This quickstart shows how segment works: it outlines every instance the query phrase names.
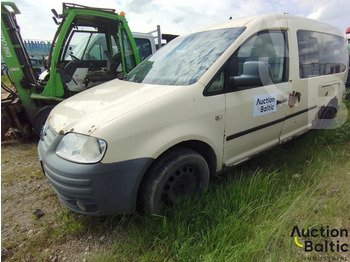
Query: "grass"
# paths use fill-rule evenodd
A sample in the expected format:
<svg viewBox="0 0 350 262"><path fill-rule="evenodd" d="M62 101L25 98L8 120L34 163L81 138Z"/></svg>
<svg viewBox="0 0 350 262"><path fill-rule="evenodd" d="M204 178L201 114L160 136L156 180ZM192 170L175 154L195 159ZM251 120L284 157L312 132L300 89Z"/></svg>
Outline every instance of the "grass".
<svg viewBox="0 0 350 262"><path fill-rule="evenodd" d="M8 76L5 75L1 75L1 82L7 86L9 86L11 83L8 77Z"/></svg>
<svg viewBox="0 0 350 262"><path fill-rule="evenodd" d="M347 102L347 122L337 129L315 130L271 151L265 153L246 163L212 179L208 188L201 196L192 198L180 205L168 210L164 216L136 214L110 217L91 217L78 215L63 209L57 215L57 226L53 227L45 222L33 221L33 223L41 223L42 234L33 239L29 239L20 254L16 254L13 259L21 260L25 258L48 260L50 255L44 252L48 248L69 240L89 239L94 236L98 239L108 239L108 244L105 250L88 255L88 261L264 261L305 261L307 257L314 258L328 254L315 252L307 253L296 245L291 235L294 225L304 229L325 227L350 229L350 145L350 102ZM350 252L341 254L329 253L330 257L342 255L350 261ZM337 240L350 244L350 238ZM307 238L298 238L299 243L303 243ZM8 243L9 248L16 243ZM314 241L321 241L325 239L318 238Z"/></svg>
<svg viewBox="0 0 350 262"><path fill-rule="evenodd" d="M11 185L16 184L24 180L29 181L28 182L42 178L42 173L40 164L37 160L37 151L36 147L32 147L32 140L19 144L15 144L8 143L5 150L11 150L8 148L15 147L19 147L19 150L15 151L20 155L10 155L5 152L1 154L1 163L10 163L14 165L8 170L2 170L1 179L2 186Z"/></svg>
<svg viewBox="0 0 350 262"><path fill-rule="evenodd" d="M120 242L117 238L110 254L96 254L90 261L303 261L306 257L315 258L326 253L307 253L295 244L291 234L294 225L304 229L325 227L350 229L350 215L348 211L350 207L350 124L349 119L344 125L337 129L311 131L307 134L285 145L267 153L215 179L204 194L168 211L166 216L146 216L136 215L124 217L116 227L128 228L128 235ZM350 259L349 253L331 253L330 256L342 256ZM346 243L350 244L350 239L345 239ZM306 239L299 239L300 243Z"/></svg>

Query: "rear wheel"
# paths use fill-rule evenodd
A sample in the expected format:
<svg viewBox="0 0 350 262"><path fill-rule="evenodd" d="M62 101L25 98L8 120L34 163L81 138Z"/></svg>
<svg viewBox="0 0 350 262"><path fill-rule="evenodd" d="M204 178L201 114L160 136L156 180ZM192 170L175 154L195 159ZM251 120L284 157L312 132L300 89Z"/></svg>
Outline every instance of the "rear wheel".
<svg viewBox="0 0 350 262"><path fill-rule="evenodd" d="M163 212L165 208L184 201L189 196L195 193L199 193L208 185L209 177L209 169L206 160L198 153L190 149L178 147L161 156L151 168L142 183L139 194L139 203L142 209L147 213L158 214Z"/></svg>
<svg viewBox="0 0 350 262"><path fill-rule="evenodd" d="M332 106L328 106L326 107L325 107L318 121L317 128L320 129L326 129L332 125L334 121L335 116L337 112L336 108L335 108Z"/></svg>

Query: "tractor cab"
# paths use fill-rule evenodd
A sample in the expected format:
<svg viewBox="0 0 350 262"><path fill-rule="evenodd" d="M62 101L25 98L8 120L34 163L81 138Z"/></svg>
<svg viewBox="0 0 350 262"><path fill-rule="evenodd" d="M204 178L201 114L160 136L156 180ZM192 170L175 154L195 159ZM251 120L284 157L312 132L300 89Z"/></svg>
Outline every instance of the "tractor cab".
<svg viewBox="0 0 350 262"><path fill-rule="evenodd" d="M123 15L116 14L114 9L91 8L74 4L63 3L63 15L58 15L54 10L55 20L62 19L60 23L54 39L48 60L48 70L41 75L39 79L43 89L42 96L54 97L59 99L68 97L76 93L96 85L125 75L135 67L140 61L139 56L135 42Z"/></svg>
<svg viewBox="0 0 350 262"><path fill-rule="evenodd" d="M11 132L12 137L19 137L30 136L32 129L38 136L52 108L65 99L79 92L104 82L124 76L140 63L139 52L132 34L123 13L118 14L115 9L97 8L68 3L63 3L62 15L53 10L53 18L58 27L52 42L49 55L45 64L46 69L37 80L36 65L27 52L24 45L16 17L21 13L14 2L1 2L1 54L6 66L2 70L6 75L10 84L7 88L2 82L2 87L7 90L7 97L2 100L2 122L6 122L8 127L3 133ZM143 59L149 53L142 52ZM149 46L145 43L140 51Z"/></svg>

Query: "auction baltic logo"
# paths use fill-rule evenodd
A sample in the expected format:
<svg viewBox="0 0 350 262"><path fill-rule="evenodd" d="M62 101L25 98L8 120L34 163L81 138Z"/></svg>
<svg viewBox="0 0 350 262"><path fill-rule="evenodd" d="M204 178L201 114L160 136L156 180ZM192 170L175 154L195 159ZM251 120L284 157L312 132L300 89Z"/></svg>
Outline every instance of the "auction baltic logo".
<svg viewBox="0 0 350 262"><path fill-rule="evenodd" d="M305 252L309 253L312 252L323 253L319 256L313 257L305 257L305 260L316 261L349 261L348 258L350 252L349 243L350 245L349 230L347 229L342 229L330 228L329 226L317 228L308 229L304 230L299 228L298 226L294 226L291 233L291 237L294 238L295 244L299 247L303 248ZM303 241L299 238L303 238L301 237L308 239ZM328 256L324 256L325 253Z"/></svg>

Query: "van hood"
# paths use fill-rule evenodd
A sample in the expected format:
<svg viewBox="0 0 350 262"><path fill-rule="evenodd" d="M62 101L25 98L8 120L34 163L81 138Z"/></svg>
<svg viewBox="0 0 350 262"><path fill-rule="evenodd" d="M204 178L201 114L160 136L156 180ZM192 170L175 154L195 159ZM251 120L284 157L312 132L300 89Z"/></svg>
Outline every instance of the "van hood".
<svg viewBox="0 0 350 262"><path fill-rule="evenodd" d="M62 102L53 109L48 118L48 123L54 130L60 134L64 134L68 132L75 132L90 135L100 127L105 124L149 103L177 90L182 86L170 86L150 85L123 81L116 79L82 92Z"/></svg>

